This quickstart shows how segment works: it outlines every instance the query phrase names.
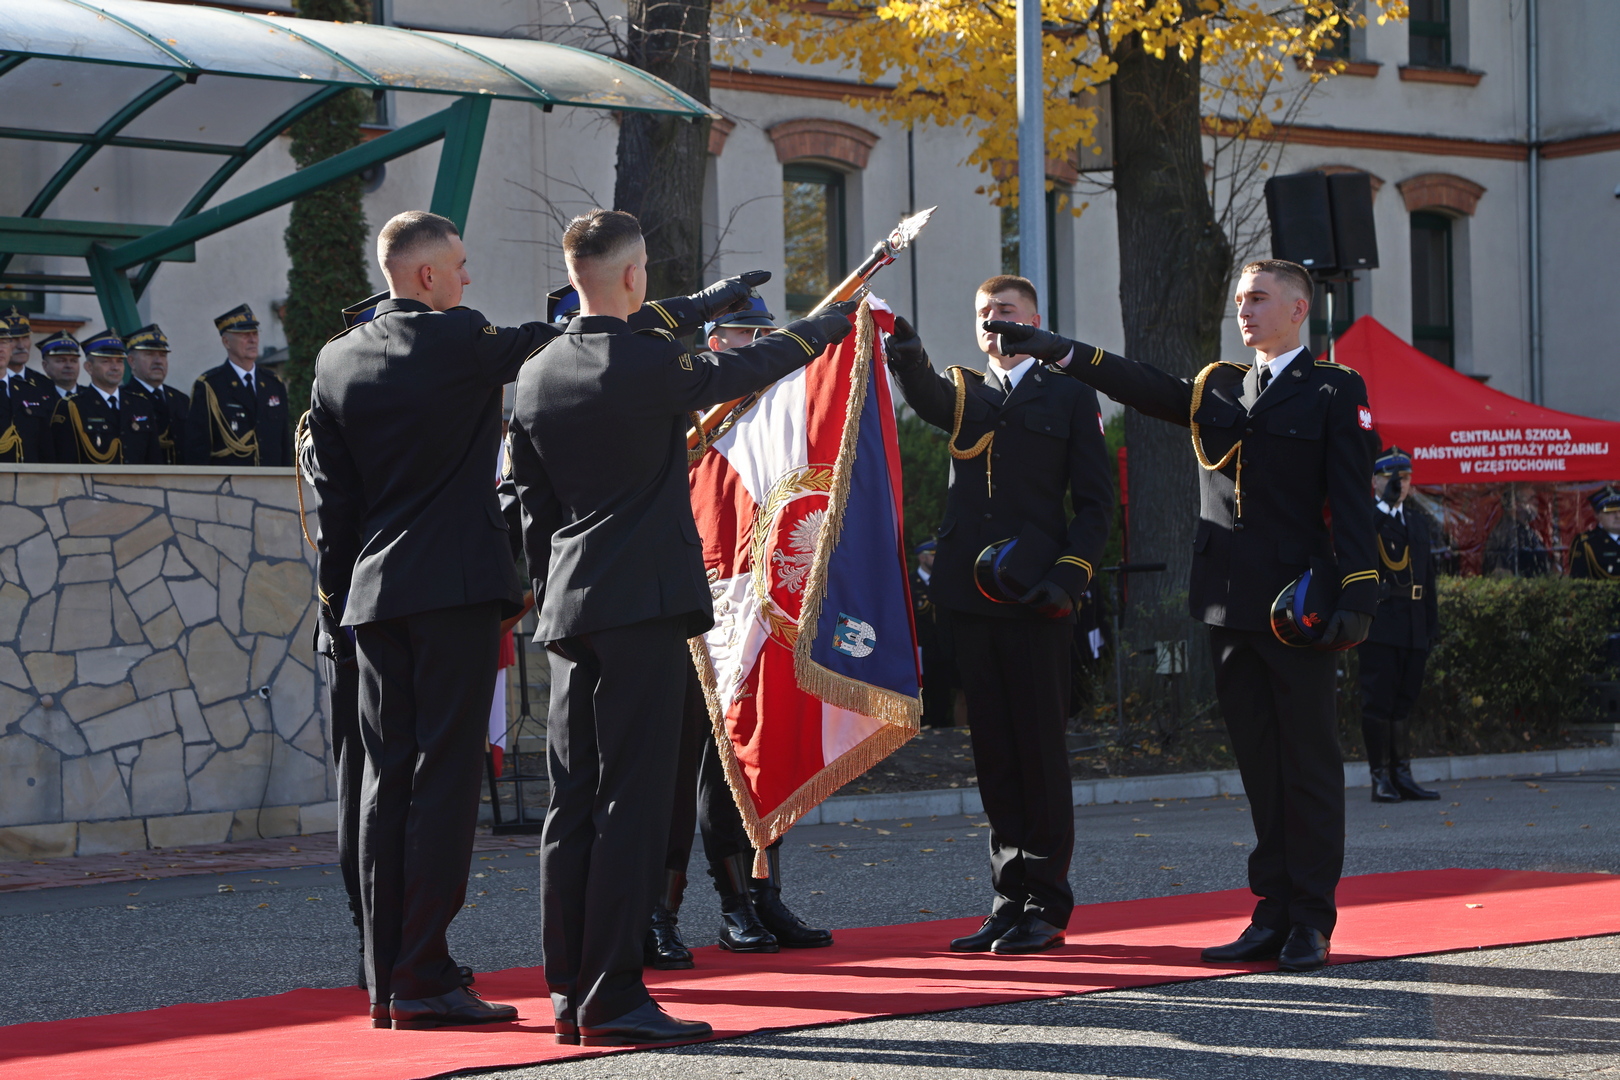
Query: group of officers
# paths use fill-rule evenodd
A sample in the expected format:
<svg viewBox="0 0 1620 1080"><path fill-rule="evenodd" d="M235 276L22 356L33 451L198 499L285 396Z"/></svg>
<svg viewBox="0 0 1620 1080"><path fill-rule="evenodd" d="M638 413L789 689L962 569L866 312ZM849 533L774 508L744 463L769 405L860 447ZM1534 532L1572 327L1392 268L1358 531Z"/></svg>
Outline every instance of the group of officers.
<svg viewBox="0 0 1620 1080"><path fill-rule="evenodd" d="M33 342L31 320L14 306L0 315L0 356L5 362L5 391L0 404L0 462L117 465L291 466L292 462L288 394L279 377L258 363L260 325L245 303L214 319L227 358L195 379L190 396L168 385L170 341L155 322L122 337L108 328L79 341L63 330L39 340L40 368L28 367ZM90 381L80 384L81 369Z"/></svg>

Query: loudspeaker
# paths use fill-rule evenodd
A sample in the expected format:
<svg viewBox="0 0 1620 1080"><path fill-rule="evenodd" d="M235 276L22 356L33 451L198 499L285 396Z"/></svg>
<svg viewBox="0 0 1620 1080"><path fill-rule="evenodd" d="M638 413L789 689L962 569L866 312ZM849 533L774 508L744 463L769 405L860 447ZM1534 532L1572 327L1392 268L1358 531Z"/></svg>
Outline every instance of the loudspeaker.
<svg viewBox="0 0 1620 1080"><path fill-rule="evenodd" d="M1327 175L1320 171L1276 176L1267 180L1264 188L1272 236L1272 257L1295 262L1314 272L1331 271L1338 267L1333 231Z"/></svg>
<svg viewBox="0 0 1620 1080"><path fill-rule="evenodd" d="M1328 184L1332 218L1332 228L1339 269L1343 271L1369 270L1378 267L1379 262L1372 206L1371 175L1362 171L1328 175Z"/></svg>

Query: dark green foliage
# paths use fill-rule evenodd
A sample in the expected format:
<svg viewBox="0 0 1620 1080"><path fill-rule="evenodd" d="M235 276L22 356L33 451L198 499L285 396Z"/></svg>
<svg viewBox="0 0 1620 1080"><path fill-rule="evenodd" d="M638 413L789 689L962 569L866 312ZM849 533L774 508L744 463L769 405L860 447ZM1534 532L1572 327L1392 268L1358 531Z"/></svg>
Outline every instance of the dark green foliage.
<svg viewBox="0 0 1620 1080"><path fill-rule="evenodd" d="M906 409L897 419L897 430L902 466L904 541L908 557L916 545L934 535L944 516L950 465L946 434Z"/></svg>
<svg viewBox="0 0 1620 1080"><path fill-rule="evenodd" d="M290 263L286 308L283 317L290 355L284 373L296 414L307 399L315 359L322 345L342 328L341 307L368 296L372 290L366 263L368 230L362 207L362 184L355 176L300 198L292 204L290 221L284 237ZM361 144L361 123L372 115L372 100L364 91L356 90L340 96L297 121L291 128L291 155L300 169ZM368 21L372 6L365 0L296 0L297 13L304 18L341 21Z"/></svg>

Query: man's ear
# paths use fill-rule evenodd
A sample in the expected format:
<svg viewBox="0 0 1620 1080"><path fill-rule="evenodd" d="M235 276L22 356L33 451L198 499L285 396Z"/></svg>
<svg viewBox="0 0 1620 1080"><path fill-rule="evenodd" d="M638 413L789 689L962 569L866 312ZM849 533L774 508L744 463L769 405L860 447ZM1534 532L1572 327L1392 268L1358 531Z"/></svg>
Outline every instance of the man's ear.
<svg viewBox="0 0 1620 1080"><path fill-rule="evenodd" d="M434 269L431 263L425 263L417 268L416 273L418 284L421 288L429 292L433 290L434 276Z"/></svg>
<svg viewBox="0 0 1620 1080"><path fill-rule="evenodd" d="M1032 318L1031 324L1037 328L1041 327L1042 323L1041 315L1038 311Z"/></svg>
<svg viewBox="0 0 1620 1080"><path fill-rule="evenodd" d="M1296 298L1296 301L1291 321L1296 324L1302 323L1309 315L1311 306L1310 301L1303 298Z"/></svg>
<svg viewBox="0 0 1620 1080"><path fill-rule="evenodd" d="M634 292L636 285L636 276L638 268L636 262L632 261L625 265L624 269L621 276L621 283L626 292Z"/></svg>

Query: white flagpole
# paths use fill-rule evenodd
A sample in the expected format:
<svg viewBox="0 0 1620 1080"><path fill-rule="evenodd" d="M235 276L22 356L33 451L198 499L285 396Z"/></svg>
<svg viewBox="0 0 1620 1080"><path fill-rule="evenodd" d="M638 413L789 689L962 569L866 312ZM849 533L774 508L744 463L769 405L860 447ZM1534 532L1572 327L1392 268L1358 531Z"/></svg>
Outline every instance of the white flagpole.
<svg viewBox="0 0 1620 1080"><path fill-rule="evenodd" d="M1045 310L1052 310L1047 278L1044 119L1044 96L1041 21L1041 0L1017 0L1017 105L1018 125L1020 274L1034 284Z"/></svg>

